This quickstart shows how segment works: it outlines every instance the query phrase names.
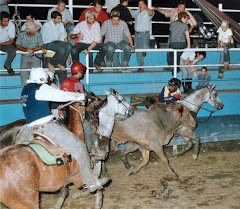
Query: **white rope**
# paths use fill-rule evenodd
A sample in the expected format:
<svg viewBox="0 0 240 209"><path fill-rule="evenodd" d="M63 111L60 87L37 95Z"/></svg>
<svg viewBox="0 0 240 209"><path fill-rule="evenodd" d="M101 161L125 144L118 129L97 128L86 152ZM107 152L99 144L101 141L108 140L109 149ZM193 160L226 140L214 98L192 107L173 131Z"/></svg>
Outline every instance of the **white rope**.
<svg viewBox="0 0 240 209"><path fill-rule="evenodd" d="M21 12L17 11L17 8L18 4L15 4L15 13L12 17L12 19L15 24L16 31L16 35L17 37L20 32L22 22L21 21L20 13Z"/></svg>

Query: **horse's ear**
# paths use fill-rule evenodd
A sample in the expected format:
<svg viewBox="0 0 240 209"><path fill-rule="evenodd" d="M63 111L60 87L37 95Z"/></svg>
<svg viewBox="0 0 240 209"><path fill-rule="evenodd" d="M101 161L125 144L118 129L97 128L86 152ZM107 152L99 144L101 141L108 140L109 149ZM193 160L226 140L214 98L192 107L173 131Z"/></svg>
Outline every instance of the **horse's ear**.
<svg viewBox="0 0 240 209"><path fill-rule="evenodd" d="M118 94L116 90L113 88L111 88L111 93L115 95L117 95Z"/></svg>
<svg viewBox="0 0 240 209"><path fill-rule="evenodd" d="M105 93L107 96L111 93L109 91L105 90Z"/></svg>
<svg viewBox="0 0 240 209"><path fill-rule="evenodd" d="M211 89L215 89L216 85L217 84L212 84L211 87Z"/></svg>

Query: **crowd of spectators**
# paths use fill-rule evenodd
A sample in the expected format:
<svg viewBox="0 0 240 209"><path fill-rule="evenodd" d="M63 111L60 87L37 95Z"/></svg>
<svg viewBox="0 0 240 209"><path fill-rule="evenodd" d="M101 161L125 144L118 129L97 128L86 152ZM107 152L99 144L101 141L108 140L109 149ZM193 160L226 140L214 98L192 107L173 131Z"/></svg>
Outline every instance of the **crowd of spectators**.
<svg viewBox="0 0 240 209"><path fill-rule="evenodd" d="M49 9L46 22L42 25L41 22L35 19L35 15L30 12L26 13L26 22L21 26L21 30L16 39L16 35L14 23L10 19L9 10L1 12L0 31L1 35L0 40L0 50L7 53L7 58L4 65L10 75L14 74L11 63L16 54L16 49L27 53L21 55L21 61L20 68L25 69L41 66L41 59L43 59L44 66L49 68L53 72L57 74L56 67L61 70L59 76L60 82L66 78L66 62L71 63L80 62L79 53L89 54L90 62L90 66L95 66L98 72L102 72L101 67L123 67L122 72L130 73L133 70L128 69L128 63L132 52L136 49L149 49L151 21L156 11L170 18L170 32L168 42L168 47L178 49L191 48L190 34L197 23L192 14L185 9L185 0L179 0L177 8L169 10L165 10L154 7L150 9L147 6L145 0L139 0L137 10L132 10L128 8L128 0L106 1L107 11L103 11L103 2L100 0L93 0L93 6L86 9L82 12L79 18L79 22L75 27L72 15L66 7L64 0L59 0L54 8ZM221 56L221 61L225 66L219 70L219 78L221 79L224 71L229 67L229 61L228 48L232 47L232 39L225 44L223 36L224 32L223 27L227 28L228 33L231 37L227 23L218 30L220 35L219 42L219 47L223 47L224 51ZM138 66L138 72L144 72L144 59L146 52L137 52L136 55ZM21 83L24 85L29 74L28 72L21 72ZM173 54L169 53L167 56L168 65L173 65ZM133 20L135 20L134 28L135 32L133 41L129 28L133 24ZM100 50L93 62L93 54L88 52L93 49ZM115 53L116 48L124 51L119 58L120 53ZM43 50L41 55L35 55L34 51ZM182 53L178 53L177 60L180 64L180 57ZM184 80L186 72L180 68L183 74ZM47 53L47 50L51 50L55 53ZM121 71L114 69L114 73ZM5 1L5 6L10 1Z"/></svg>

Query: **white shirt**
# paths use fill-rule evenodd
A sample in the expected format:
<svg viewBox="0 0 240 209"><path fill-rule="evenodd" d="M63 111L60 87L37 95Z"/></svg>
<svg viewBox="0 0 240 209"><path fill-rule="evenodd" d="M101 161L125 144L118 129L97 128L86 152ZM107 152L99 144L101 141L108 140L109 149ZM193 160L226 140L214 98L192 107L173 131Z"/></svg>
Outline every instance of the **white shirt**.
<svg viewBox="0 0 240 209"><path fill-rule="evenodd" d="M181 59L186 60L189 58L190 61L194 61L196 54L194 51L184 51L181 56Z"/></svg>
<svg viewBox="0 0 240 209"><path fill-rule="evenodd" d="M135 10L133 11L132 9L131 14L134 19L135 17L135 21L134 28L136 32L141 32L150 31L151 25L151 19L153 18L154 14L154 10L152 15L151 17L146 9L145 9L144 11L140 12L140 10Z"/></svg>
<svg viewBox="0 0 240 209"><path fill-rule="evenodd" d="M105 5L107 8L106 12L108 13L112 12L110 11L119 4L120 4L120 0L106 0L105 3Z"/></svg>
<svg viewBox="0 0 240 209"><path fill-rule="evenodd" d="M6 27L2 28L1 24L0 27L0 43L3 43L9 41L9 38L15 38L15 24L11 21L9 21L9 23Z"/></svg>
<svg viewBox="0 0 240 209"><path fill-rule="evenodd" d="M219 35L219 40L223 43L227 43L228 41L229 36L232 36L233 34L231 29L229 27L226 31L226 32L223 31L221 27L217 30L217 32ZM233 39L231 39L231 43L233 43Z"/></svg>
<svg viewBox="0 0 240 209"><path fill-rule="evenodd" d="M41 32L43 40L43 43L46 44L55 41L59 41L57 40L63 39L67 37L67 35L66 31L62 22L59 23L55 25L51 19L50 21L48 21L44 24L42 29Z"/></svg>
<svg viewBox="0 0 240 209"><path fill-rule="evenodd" d="M98 22L94 22L89 30L86 20L81 22L76 25L71 33L72 34L76 34L80 33L82 37L83 40L78 39L80 40L77 42L83 43L90 44L94 41L98 43L100 42L101 35L100 30L100 24Z"/></svg>
<svg viewBox="0 0 240 209"><path fill-rule="evenodd" d="M73 18L69 10L65 8L63 12L61 13L62 17L62 22L65 23L72 22L70 23L74 24ZM48 15L47 19L48 21L51 20L51 14L53 11L57 11L55 6L54 8L53 8L48 11Z"/></svg>
<svg viewBox="0 0 240 209"><path fill-rule="evenodd" d="M36 24L40 26L40 30L42 27L42 25L40 21L38 20L34 20L34 24ZM26 22L22 25L21 30L22 31L24 31L26 28L26 23L28 22Z"/></svg>

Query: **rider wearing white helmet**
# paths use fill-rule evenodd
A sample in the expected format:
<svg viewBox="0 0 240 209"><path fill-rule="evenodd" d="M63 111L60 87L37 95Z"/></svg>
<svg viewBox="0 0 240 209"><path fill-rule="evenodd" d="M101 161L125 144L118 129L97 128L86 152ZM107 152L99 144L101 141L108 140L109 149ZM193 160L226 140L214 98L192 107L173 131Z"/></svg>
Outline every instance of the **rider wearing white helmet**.
<svg viewBox="0 0 240 209"><path fill-rule="evenodd" d="M47 84L48 79L49 75L44 69L40 68L33 68L30 73L30 77L23 89L21 95L21 102L26 120L27 124L22 127L17 137L17 143L21 142L25 140L32 140L32 132L39 132L47 136L60 146L69 152L77 160L82 179L84 184L86 185L90 192L94 192L96 190L101 189L103 185L107 183L109 179L106 178L100 179L95 175L90 167L90 159L87 151L86 146L78 137L65 128L56 124L53 120L53 116L51 113L49 106L49 101L61 102L76 101L83 102L85 98L84 94L64 91L54 88Z"/></svg>

